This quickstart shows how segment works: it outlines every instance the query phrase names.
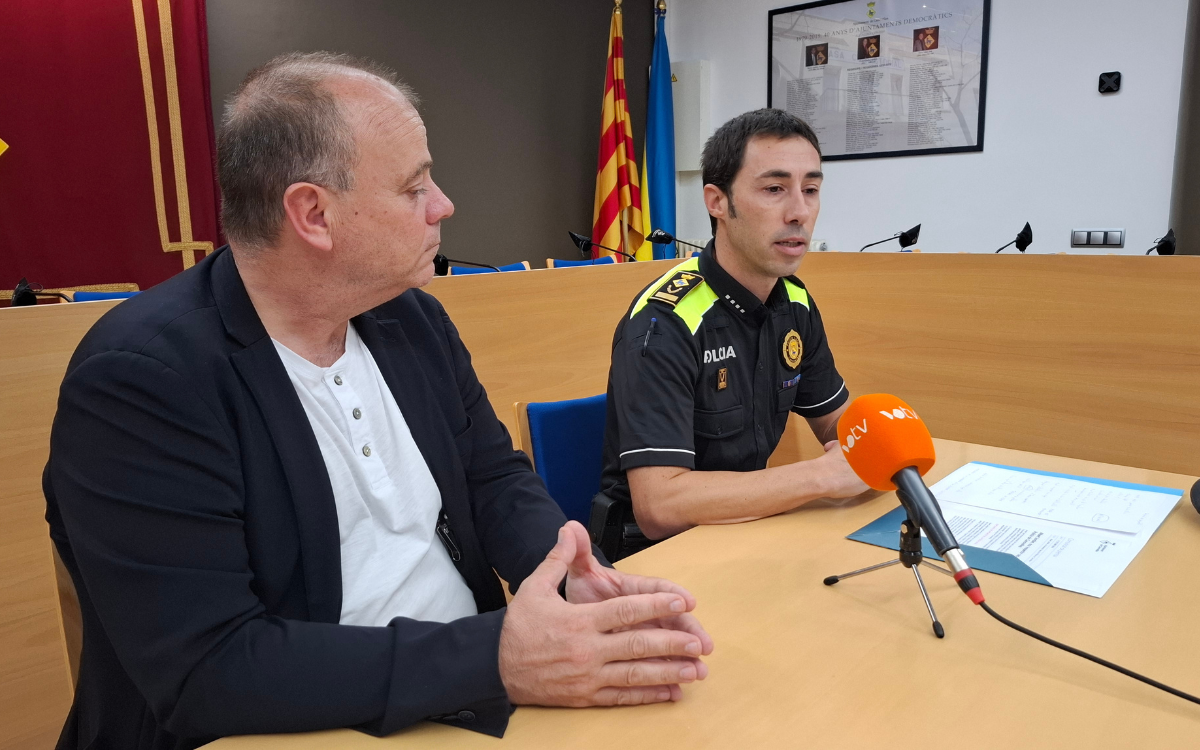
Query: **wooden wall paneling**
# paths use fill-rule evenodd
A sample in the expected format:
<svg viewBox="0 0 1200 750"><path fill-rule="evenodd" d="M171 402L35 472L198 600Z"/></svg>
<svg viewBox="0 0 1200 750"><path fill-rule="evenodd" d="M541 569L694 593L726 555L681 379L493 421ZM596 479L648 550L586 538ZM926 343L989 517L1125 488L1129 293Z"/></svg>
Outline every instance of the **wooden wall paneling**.
<svg viewBox="0 0 1200 750"><path fill-rule="evenodd" d="M810 254L800 272L820 307L838 365L853 394L892 391L916 407L936 437L1193 475L1200 464L1200 316L1190 314L1188 305L1200 289L1200 258L1186 257L922 254Z"/></svg>
<svg viewBox="0 0 1200 750"><path fill-rule="evenodd" d="M658 261L436 278L425 288L442 302L473 357L473 364L499 418L514 436L517 428L513 404L518 401L542 402L591 396L606 392L613 334L620 317L627 311L636 293L680 261Z"/></svg>
<svg viewBox="0 0 1200 750"><path fill-rule="evenodd" d="M69 708L74 689L59 598L52 547L44 517L46 507L39 483L48 452L49 434L60 382L71 354L92 323L116 302L98 302L0 309L0 611L0 748L53 748ZM78 611L65 615L68 623L78 623Z"/></svg>

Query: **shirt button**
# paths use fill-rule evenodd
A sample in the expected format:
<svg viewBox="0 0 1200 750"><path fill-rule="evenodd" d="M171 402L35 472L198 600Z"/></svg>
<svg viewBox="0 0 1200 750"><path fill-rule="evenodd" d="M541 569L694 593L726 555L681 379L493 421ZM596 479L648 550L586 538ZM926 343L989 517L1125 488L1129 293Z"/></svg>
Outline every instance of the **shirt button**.
<svg viewBox="0 0 1200 750"><path fill-rule="evenodd" d="M474 721L476 717L474 712L468 710L464 710L457 713L457 718L464 722L470 722Z"/></svg>
<svg viewBox="0 0 1200 750"><path fill-rule="evenodd" d="M343 384L343 381L340 375L335 375L333 380L335 384L339 386Z"/></svg>
<svg viewBox="0 0 1200 750"><path fill-rule="evenodd" d="M360 408L353 408L352 414L354 419L361 419L362 413Z"/></svg>
<svg viewBox="0 0 1200 750"><path fill-rule="evenodd" d="M363 456L370 457L372 452L370 445L364 445L362 449Z"/></svg>

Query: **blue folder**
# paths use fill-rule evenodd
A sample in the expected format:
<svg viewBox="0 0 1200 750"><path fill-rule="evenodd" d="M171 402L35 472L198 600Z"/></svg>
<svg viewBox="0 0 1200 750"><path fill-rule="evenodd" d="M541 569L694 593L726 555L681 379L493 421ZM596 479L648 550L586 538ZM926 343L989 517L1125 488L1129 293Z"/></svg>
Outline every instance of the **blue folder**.
<svg viewBox="0 0 1200 750"><path fill-rule="evenodd" d="M1010 554L963 545L961 549L967 562L972 568L1050 586L1049 582L1016 557ZM901 505L860 529L850 534L847 538L852 540L899 551L900 524L907 518L907 513ZM932 560L940 559L927 538L922 537L922 552L925 557Z"/></svg>
<svg viewBox="0 0 1200 750"><path fill-rule="evenodd" d="M968 564L974 569L1049 586L1053 585L1015 556L1010 554L963 545L961 549ZM852 540L899 551L900 525L908 516L902 505L846 537ZM1023 468L985 462L973 462L984 465L1045 476L1049 476L1089 482L1103 485L1175 495L1181 495L1180 490L1175 489ZM928 540L922 537L922 552L928 559L939 559Z"/></svg>

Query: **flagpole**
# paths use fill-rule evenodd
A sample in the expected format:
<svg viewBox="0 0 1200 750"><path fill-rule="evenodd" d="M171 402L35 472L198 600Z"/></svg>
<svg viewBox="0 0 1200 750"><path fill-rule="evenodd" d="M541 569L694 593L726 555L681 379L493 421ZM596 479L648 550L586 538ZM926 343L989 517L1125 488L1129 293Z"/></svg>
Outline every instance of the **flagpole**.
<svg viewBox="0 0 1200 750"><path fill-rule="evenodd" d="M620 222L621 234L621 248L625 253L630 253L628 234L628 222L629 208L623 208L620 212L618 221ZM614 0L614 15L622 15L622 0ZM623 260L623 257L615 257L614 260Z"/></svg>
<svg viewBox="0 0 1200 750"><path fill-rule="evenodd" d="M630 209L626 208L621 211L620 217L622 240L622 249L627 253L633 255L629 246L629 221L628 221ZM622 256L621 260L625 260Z"/></svg>

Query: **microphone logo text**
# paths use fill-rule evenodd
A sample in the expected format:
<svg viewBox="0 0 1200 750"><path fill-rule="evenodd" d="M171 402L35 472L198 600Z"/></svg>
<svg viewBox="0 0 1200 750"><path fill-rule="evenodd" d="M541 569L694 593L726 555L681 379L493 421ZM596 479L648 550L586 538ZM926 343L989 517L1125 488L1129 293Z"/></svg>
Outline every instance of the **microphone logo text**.
<svg viewBox="0 0 1200 750"><path fill-rule="evenodd" d="M846 443L841 447L844 452L849 453L851 448L868 432L867 423L865 419L861 425L856 425L852 426L846 439Z"/></svg>

